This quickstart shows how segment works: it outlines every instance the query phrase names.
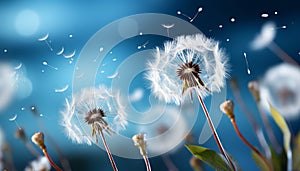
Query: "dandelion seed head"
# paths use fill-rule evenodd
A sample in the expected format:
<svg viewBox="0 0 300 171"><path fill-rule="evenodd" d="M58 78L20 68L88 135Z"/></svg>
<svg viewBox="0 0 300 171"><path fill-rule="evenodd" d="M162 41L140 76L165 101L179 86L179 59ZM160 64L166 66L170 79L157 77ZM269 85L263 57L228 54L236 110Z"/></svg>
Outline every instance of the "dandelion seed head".
<svg viewBox="0 0 300 171"><path fill-rule="evenodd" d="M207 38L202 34L198 34L194 35L190 35L177 37L174 41L169 41L164 43L164 50L157 47L152 60L148 61L147 66L148 71L146 74L145 78L151 82L150 86L152 93L160 99L168 103L174 103L178 105L183 101L182 89L185 85L189 89L197 87L200 89L201 96L204 97L211 93L221 91L221 89L225 84L225 80L228 75L227 73L228 69L227 58L223 49L220 49L217 41Z"/></svg>
<svg viewBox="0 0 300 171"><path fill-rule="evenodd" d="M298 67L291 64L284 63L273 67L268 70L263 78L260 82L260 86L261 102L266 111L269 111L269 106L268 101L282 114L284 118L289 119L294 119L299 117L300 111L300 93L299 89L300 81L300 70Z"/></svg>
<svg viewBox="0 0 300 171"><path fill-rule="evenodd" d="M91 146L91 139L95 136L95 132L103 131L109 134L125 129L127 124L126 117L125 108L122 104L119 92L117 91L112 92L112 90L107 88L103 85L98 87L86 88L82 89L79 93L73 95L71 102L66 98L65 109L60 113L62 114L61 123L65 130L67 137L71 139L73 142L81 144L85 143ZM92 132L92 138L90 134L87 135L81 126L82 124L86 124L91 126L89 132Z"/></svg>
<svg viewBox="0 0 300 171"><path fill-rule="evenodd" d="M31 163L30 161L29 167L28 165L25 169L25 171L49 171L51 170L51 166L48 160L45 156L41 157L37 158L39 159L33 160Z"/></svg>

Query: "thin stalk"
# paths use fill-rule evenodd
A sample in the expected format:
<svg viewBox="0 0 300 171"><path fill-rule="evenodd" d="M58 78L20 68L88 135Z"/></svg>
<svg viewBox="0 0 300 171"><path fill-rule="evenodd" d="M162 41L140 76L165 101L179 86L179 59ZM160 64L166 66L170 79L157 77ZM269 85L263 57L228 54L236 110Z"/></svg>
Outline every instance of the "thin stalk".
<svg viewBox="0 0 300 171"><path fill-rule="evenodd" d="M270 171L272 171L272 167L266 158L250 143L249 143L241 133L238 128L238 127L234 118L232 118L230 119L233 126L240 139L252 150L260 156L263 160L263 161L267 166L269 170Z"/></svg>
<svg viewBox="0 0 300 171"><path fill-rule="evenodd" d="M278 151L278 154L281 150L281 147L278 142L275 136L270 123L267 117L262 108L260 103L256 101L259 112L261 118L266 129L266 132L269 139L274 147L277 153Z"/></svg>
<svg viewBox="0 0 300 171"><path fill-rule="evenodd" d="M62 169L61 169L53 162L46 149L44 149L43 152L44 154L47 158L53 168L57 171L62 171Z"/></svg>
<svg viewBox="0 0 300 171"><path fill-rule="evenodd" d="M162 158L167 167L169 171L178 171L178 169L177 168L168 155L163 155Z"/></svg>
<svg viewBox="0 0 300 171"><path fill-rule="evenodd" d="M268 146L268 144L263 133L262 129L255 119L253 114L246 106L244 102L240 92L238 89L239 88L234 88L232 87L234 95L237 101L237 103L240 108L246 116L250 122L257 138L267 157L270 158L271 156L271 152Z"/></svg>
<svg viewBox="0 0 300 171"><path fill-rule="evenodd" d="M209 124L211 130L213 134L215 140L220 151L226 159L230 165L233 170L237 170L236 169L234 165L226 153L220 140L215 128L211 119L209 113L203 100L200 95L198 88L196 93L203 110L205 114L207 120Z"/></svg>
<svg viewBox="0 0 300 171"><path fill-rule="evenodd" d="M286 62L294 65L299 67L299 64L291 57L284 51L274 42L272 42L268 47L269 49L281 59Z"/></svg>
<svg viewBox="0 0 300 171"><path fill-rule="evenodd" d="M151 171L151 168L150 163L147 156L145 155L143 155L144 160L146 165L147 171Z"/></svg>
<svg viewBox="0 0 300 171"><path fill-rule="evenodd" d="M36 157L37 159L40 155L40 154L32 145L32 144L27 141L24 142L26 147L32 155Z"/></svg>
<svg viewBox="0 0 300 171"><path fill-rule="evenodd" d="M113 157L107 144L103 133L101 129L100 132L99 130L103 143L107 153L112 166L114 170L114 171L118 171L117 167L114 161Z"/></svg>

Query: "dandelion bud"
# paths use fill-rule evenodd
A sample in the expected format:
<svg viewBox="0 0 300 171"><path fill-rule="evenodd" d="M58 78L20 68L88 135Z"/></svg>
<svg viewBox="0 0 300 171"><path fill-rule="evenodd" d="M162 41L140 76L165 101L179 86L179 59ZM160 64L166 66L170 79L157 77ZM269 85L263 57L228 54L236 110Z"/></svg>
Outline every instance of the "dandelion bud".
<svg viewBox="0 0 300 171"><path fill-rule="evenodd" d="M260 102L260 95L258 83L257 81L252 81L248 83L248 87L250 91L252 94L252 95L254 98L256 102Z"/></svg>
<svg viewBox="0 0 300 171"><path fill-rule="evenodd" d="M146 150L147 143L146 143L145 139L145 135L143 134L137 134L133 136L132 139L134 141L134 145L138 147L140 149L140 153L142 156L146 156L147 155Z"/></svg>
<svg viewBox="0 0 300 171"><path fill-rule="evenodd" d="M224 114L229 115L227 116L231 119L234 119L234 105L233 101L229 100L228 100L224 102L220 105L220 109Z"/></svg>
<svg viewBox="0 0 300 171"><path fill-rule="evenodd" d="M32 142L36 144L38 146L43 150L47 149L46 148L45 144L44 143L44 134L41 132L37 132L39 133L35 133L31 138Z"/></svg>
<svg viewBox="0 0 300 171"><path fill-rule="evenodd" d="M202 167L202 163L201 162L197 157L193 156L190 160L189 162L191 167L195 170L203 170L201 169Z"/></svg>
<svg viewBox="0 0 300 171"><path fill-rule="evenodd" d="M27 137L23 128L18 128L16 132L15 133L15 137L22 140L23 142L27 142Z"/></svg>

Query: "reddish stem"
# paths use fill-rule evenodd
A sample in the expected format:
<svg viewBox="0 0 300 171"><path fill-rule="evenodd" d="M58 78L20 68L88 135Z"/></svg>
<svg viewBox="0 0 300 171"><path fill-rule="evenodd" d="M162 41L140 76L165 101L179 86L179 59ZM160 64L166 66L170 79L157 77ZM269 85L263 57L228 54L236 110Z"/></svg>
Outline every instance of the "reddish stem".
<svg viewBox="0 0 300 171"><path fill-rule="evenodd" d="M220 151L226 159L230 165L232 169L236 171L235 167L230 159L226 153L219 138L215 128L211 119L208 111L204 102L199 93L200 92L197 92L197 96L201 104L203 110L205 114L207 120L209 124L211 130L213 134L215 140L217 144Z"/></svg>
<svg viewBox="0 0 300 171"><path fill-rule="evenodd" d="M145 155L143 156L147 169L147 171L151 171L151 168L150 163L147 156Z"/></svg>
<svg viewBox="0 0 300 171"><path fill-rule="evenodd" d="M103 133L102 131L103 130L99 131L103 142L104 144L104 146L108 155L109 159L114 170L114 171L118 171L117 167L114 161L113 157L107 144Z"/></svg>
<svg viewBox="0 0 300 171"><path fill-rule="evenodd" d="M236 122L234 118L232 118L230 119L233 126L240 139L252 150L256 153L262 158L264 162L267 166L270 171L272 171L272 168L270 164L266 158L251 144L249 143L241 133L238 128Z"/></svg>
<svg viewBox="0 0 300 171"><path fill-rule="evenodd" d="M44 149L43 152L44 154L47 158L53 168L57 171L62 171L62 169L61 169L53 162L48 153L46 149Z"/></svg>

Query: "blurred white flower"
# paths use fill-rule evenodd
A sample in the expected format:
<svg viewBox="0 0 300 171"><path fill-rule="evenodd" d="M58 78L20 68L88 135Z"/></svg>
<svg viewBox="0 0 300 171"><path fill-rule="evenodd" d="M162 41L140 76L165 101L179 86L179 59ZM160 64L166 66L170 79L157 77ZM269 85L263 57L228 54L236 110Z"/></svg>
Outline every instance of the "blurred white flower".
<svg viewBox="0 0 300 171"><path fill-rule="evenodd" d="M293 119L299 116L300 112L300 93L299 89L300 85L300 69L296 66L286 63L281 64L271 68L267 71L263 79L261 80L260 87L261 98L262 104L267 111L269 110L268 100L286 119Z"/></svg>
<svg viewBox="0 0 300 171"><path fill-rule="evenodd" d="M125 107L122 105L119 93L118 91L113 92L111 90L102 85L98 88L85 88L80 92L72 97L72 102L70 103L66 99L66 105L65 110L61 112L62 116L61 124L65 129L67 136L73 141L79 143L84 143L91 144L90 138L96 138L97 142L97 132L104 131L109 134L124 129L127 124L126 118ZM89 135L85 135L82 129L82 124L90 125L92 127L89 127L92 137Z"/></svg>
<svg viewBox="0 0 300 171"><path fill-rule="evenodd" d="M51 170L51 166L48 160L45 156L41 157L37 158L39 159L33 160L30 164L30 165L25 168L25 171L49 171Z"/></svg>
<svg viewBox="0 0 300 171"><path fill-rule="evenodd" d="M17 78L17 75L13 67L10 65L6 63L0 63L0 111L4 109L11 101L14 95L15 91L15 86Z"/></svg>
<svg viewBox="0 0 300 171"><path fill-rule="evenodd" d="M182 96L185 92L190 91L190 88L198 88L200 94L203 98L210 93L216 92L220 92L222 87L225 85L225 79L227 75L227 59L223 50L219 48L219 43L206 37L202 34L198 34L194 35L190 35L177 37L174 41L169 41L164 43L164 50L160 49L157 47L154 55L154 59L149 61L147 65L148 72L146 74L146 79L150 81L152 93L157 96L161 100L163 100L168 103L174 102L175 104L179 105L183 100Z"/></svg>
<svg viewBox="0 0 300 171"><path fill-rule="evenodd" d="M274 39L276 35L276 27L274 23L272 22L268 22L263 25L263 26L260 33L259 33L251 43L251 46L253 50L257 50L262 49L268 46Z"/></svg>

